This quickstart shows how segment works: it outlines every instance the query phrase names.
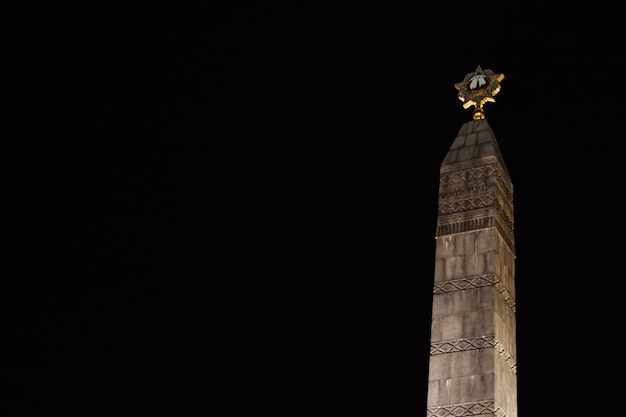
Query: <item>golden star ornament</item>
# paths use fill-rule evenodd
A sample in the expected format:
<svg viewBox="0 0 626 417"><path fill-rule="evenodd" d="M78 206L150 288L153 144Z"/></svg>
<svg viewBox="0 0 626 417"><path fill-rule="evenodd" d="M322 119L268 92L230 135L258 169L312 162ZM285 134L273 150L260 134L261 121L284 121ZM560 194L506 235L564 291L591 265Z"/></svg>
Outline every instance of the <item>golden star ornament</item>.
<svg viewBox="0 0 626 417"><path fill-rule="evenodd" d="M490 70L482 70L479 65L475 71L467 74L462 82L455 84L455 87L458 91L458 98L463 104L463 108L467 108L474 105L473 120L485 119L485 114L482 106L487 102L495 102L494 96L500 91L500 83L504 78L503 74L497 74Z"/></svg>

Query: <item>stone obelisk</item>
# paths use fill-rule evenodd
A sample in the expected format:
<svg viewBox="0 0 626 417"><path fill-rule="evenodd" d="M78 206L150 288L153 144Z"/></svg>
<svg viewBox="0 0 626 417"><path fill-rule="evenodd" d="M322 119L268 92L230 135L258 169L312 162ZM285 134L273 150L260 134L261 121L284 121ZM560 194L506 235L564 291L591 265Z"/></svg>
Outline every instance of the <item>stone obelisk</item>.
<svg viewBox="0 0 626 417"><path fill-rule="evenodd" d="M493 132L484 116L483 103L494 101L493 97L500 89L500 82L505 76L478 67L476 71L467 75L463 82L455 85L465 108L474 105L474 120L464 123L441 164L437 228L427 406L427 417L468 416L517 417L516 332L515 301L515 257L513 223L513 187Z"/></svg>

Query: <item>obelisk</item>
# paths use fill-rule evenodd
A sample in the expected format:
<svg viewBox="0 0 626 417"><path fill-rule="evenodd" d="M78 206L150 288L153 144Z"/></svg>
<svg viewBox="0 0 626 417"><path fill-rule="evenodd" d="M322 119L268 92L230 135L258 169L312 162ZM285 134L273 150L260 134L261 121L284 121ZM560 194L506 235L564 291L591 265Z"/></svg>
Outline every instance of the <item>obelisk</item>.
<svg viewBox="0 0 626 417"><path fill-rule="evenodd" d="M455 85L464 107L474 106L473 120L463 124L441 165L438 209L427 404L427 417L468 416L517 417L515 270L515 256L513 222L513 186L493 132L485 117L483 103L494 101L504 75L488 70L482 70L479 66L475 72L467 74L464 81Z"/></svg>

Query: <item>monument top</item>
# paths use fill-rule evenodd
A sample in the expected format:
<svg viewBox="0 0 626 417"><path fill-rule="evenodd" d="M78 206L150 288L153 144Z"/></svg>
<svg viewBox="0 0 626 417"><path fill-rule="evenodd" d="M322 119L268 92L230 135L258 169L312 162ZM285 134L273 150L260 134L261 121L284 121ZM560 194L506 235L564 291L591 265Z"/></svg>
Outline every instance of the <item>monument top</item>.
<svg viewBox="0 0 626 417"><path fill-rule="evenodd" d="M461 83L454 84L458 92L458 97L466 109L471 106L474 105L473 120L485 119L485 114L483 108L483 104L487 102L495 102L494 96L500 91L500 83L504 78L503 74L496 74L491 70L482 70L479 65L475 71L467 74Z"/></svg>

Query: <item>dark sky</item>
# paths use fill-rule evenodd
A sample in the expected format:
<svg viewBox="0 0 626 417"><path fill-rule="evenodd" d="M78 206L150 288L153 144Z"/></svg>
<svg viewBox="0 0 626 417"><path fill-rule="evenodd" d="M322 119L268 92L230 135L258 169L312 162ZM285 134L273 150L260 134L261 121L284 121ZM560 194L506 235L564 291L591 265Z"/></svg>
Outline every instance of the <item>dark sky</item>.
<svg viewBox="0 0 626 417"><path fill-rule="evenodd" d="M16 304L9 328L18 349L8 373L7 415L251 415L415 416L425 415L439 171L440 164L462 124L472 118L457 99L454 85L479 66L505 74L500 94L485 109L513 182L515 198L519 416L615 416L623 414L624 235L624 176L623 69L616 9L599 6L551 11L538 4L467 3L465 7L381 2L260 3L228 7L206 6L84 9L33 36L32 67L25 68L40 85L38 133L19 143L21 236L15 243L21 267L5 293Z"/></svg>

